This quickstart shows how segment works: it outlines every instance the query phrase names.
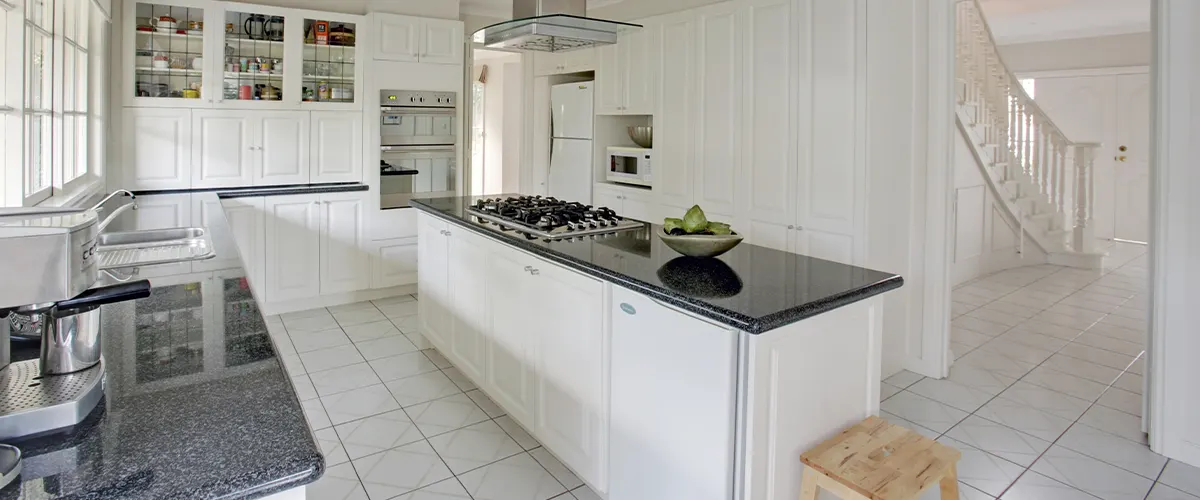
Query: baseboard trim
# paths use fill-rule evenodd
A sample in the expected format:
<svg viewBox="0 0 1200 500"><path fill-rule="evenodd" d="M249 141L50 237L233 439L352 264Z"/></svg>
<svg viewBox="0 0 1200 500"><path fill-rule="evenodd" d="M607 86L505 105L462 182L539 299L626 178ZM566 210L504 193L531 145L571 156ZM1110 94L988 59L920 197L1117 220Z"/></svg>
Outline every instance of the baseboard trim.
<svg viewBox="0 0 1200 500"><path fill-rule="evenodd" d="M1085 269L1099 269L1102 267L1103 259L1107 254L1106 252L1095 253L1073 252L1058 252L1049 254L1048 263L1056 265Z"/></svg>
<svg viewBox="0 0 1200 500"><path fill-rule="evenodd" d="M311 298L280 302L266 303L259 304L264 316L276 315L324 307L328 307L370 300L376 300L401 295L417 293L417 284L409 284L400 286L380 289L374 289L326 295Z"/></svg>

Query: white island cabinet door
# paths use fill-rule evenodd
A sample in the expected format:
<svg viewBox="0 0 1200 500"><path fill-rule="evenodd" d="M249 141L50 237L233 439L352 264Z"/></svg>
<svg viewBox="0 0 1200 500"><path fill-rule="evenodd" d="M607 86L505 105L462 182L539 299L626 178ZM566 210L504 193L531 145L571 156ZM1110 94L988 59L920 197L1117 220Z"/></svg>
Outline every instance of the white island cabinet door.
<svg viewBox="0 0 1200 500"><path fill-rule="evenodd" d="M602 492L607 489L607 365L606 317L604 287L601 282L538 259L530 258L532 279L528 304L537 304L537 314L532 316L537 323L536 344L538 383L536 396L537 406L534 435L551 451L590 485Z"/></svg>
<svg viewBox="0 0 1200 500"><path fill-rule="evenodd" d="M309 112L292 111L258 112L258 141L257 150L261 159L258 175L255 180L256 185L306 184L310 182L309 149L305 143L310 140L310 116Z"/></svg>
<svg viewBox="0 0 1200 500"><path fill-rule="evenodd" d="M265 202L265 253L268 257L265 261L264 277L266 284L264 301L274 303L311 298L320 295L320 249L321 245L319 195L269 196Z"/></svg>
<svg viewBox="0 0 1200 500"><path fill-rule="evenodd" d="M264 203L266 198L260 197L248 197L219 200L219 204L224 210L224 216L228 222L228 229L235 243L238 254L230 257L235 260L240 256L240 263L251 283L253 290L262 290L265 259ZM204 270L193 263L193 272Z"/></svg>
<svg viewBox="0 0 1200 500"><path fill-rule="evenodd" d="M320 293L324 295L368 289L370 285L370 259L365 250L365 202L363 193L359 192L320 194L321 208L320 259Z"/></svg>
<svg viewBox="0 0 1200 500"><path fill-rule="evenodd" d="M316 183L361 181L363 168L362 161L362 113L334 111L313 111L311 119L312 130L311 145L311 182Z"/></svg>
<svg viewBox="0 0 1200 500"><path fill-rule="evenodd" d="M421 332L440 349L447 350L445 340L448 336L449 322L449 311L446 307L448 283L448 252L447 222L421 212L418 216L418 293L419 297L418 310Z"/></svg>
<svg viewBox="0 0 1200 500"><path fill-rule="evenodd" d="M737 333L662 305L645 296L613 285L611 307L611 347L610 478L609 499L640 498L704 500L722 500L733 498L734 457L735 389L737 358Z"/></svg>
<svg viewBox="0 0 1200 500"><path fill-rule="evenodd" d="M534 330L530 328L528 296L532 291L530 284L535 278L525 268L531 263L529 258L523 254L507 248L499 248L489 252L487 265L488 303L488 325L491 337L488 347L487 374L484 382L489 395L508 412L513 419L527 428L533 428L535 386L534 357Z"/></svg>
<svg viewBox="0 0 1200 500"><path fill-rule="evenodd" d="M450 357L458 368L473 380L484 381L487 338L487 329L485 325L487 317L487 270L488 252L492 246L482 238L458 226L449 226L448 231L448 299L453 311L449 339Z"/></svg>

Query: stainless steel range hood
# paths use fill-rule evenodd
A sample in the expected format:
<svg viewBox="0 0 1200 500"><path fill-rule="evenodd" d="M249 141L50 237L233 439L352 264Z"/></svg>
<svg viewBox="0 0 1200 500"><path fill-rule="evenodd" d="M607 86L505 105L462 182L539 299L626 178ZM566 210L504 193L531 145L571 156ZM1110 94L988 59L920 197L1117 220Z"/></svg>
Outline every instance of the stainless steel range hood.
<svg viewBox="0 0 1200 500"><path fill-rule="evenodd" d="M513 0L513 20L495 24L481 29L474 34L474 41L490 48L503 48L527 51L560 52L616 43L618 33L632 29L641 29L640 25L621 22L586 18L586 0Z"/></svg>

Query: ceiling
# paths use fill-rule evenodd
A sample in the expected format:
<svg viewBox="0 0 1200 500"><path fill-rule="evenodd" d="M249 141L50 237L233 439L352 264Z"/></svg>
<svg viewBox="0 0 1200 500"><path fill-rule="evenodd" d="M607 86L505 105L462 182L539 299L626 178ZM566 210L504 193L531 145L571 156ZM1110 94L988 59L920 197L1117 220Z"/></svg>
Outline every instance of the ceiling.
<svg viewBox="0 0 1200 500"><path fill-rule="evenodd" d="M999 44L1024 43L1146 32L1150 30L1151 0L980 0L988 23Z"/></svg>
<svg viewBox="0 0 1200 500"><path fill-rule="evenodd" d="M460 11L464 14L492 17L507 19L511 18L512 10L512 0L460 0ZM621 2L623 0L587 0L588 9L592 9Z"/></svg>

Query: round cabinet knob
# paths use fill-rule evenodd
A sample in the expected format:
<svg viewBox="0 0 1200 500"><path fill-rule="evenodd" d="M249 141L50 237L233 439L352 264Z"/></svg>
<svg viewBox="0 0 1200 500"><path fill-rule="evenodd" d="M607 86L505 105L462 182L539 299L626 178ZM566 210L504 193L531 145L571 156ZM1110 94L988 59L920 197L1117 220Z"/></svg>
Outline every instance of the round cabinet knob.
<svg viewBox="0 0 1200 500"><path fill-rule="evenodd" d="M790 230L795 229L795 226L793 225L789 225L786 227Z"/></svg>

